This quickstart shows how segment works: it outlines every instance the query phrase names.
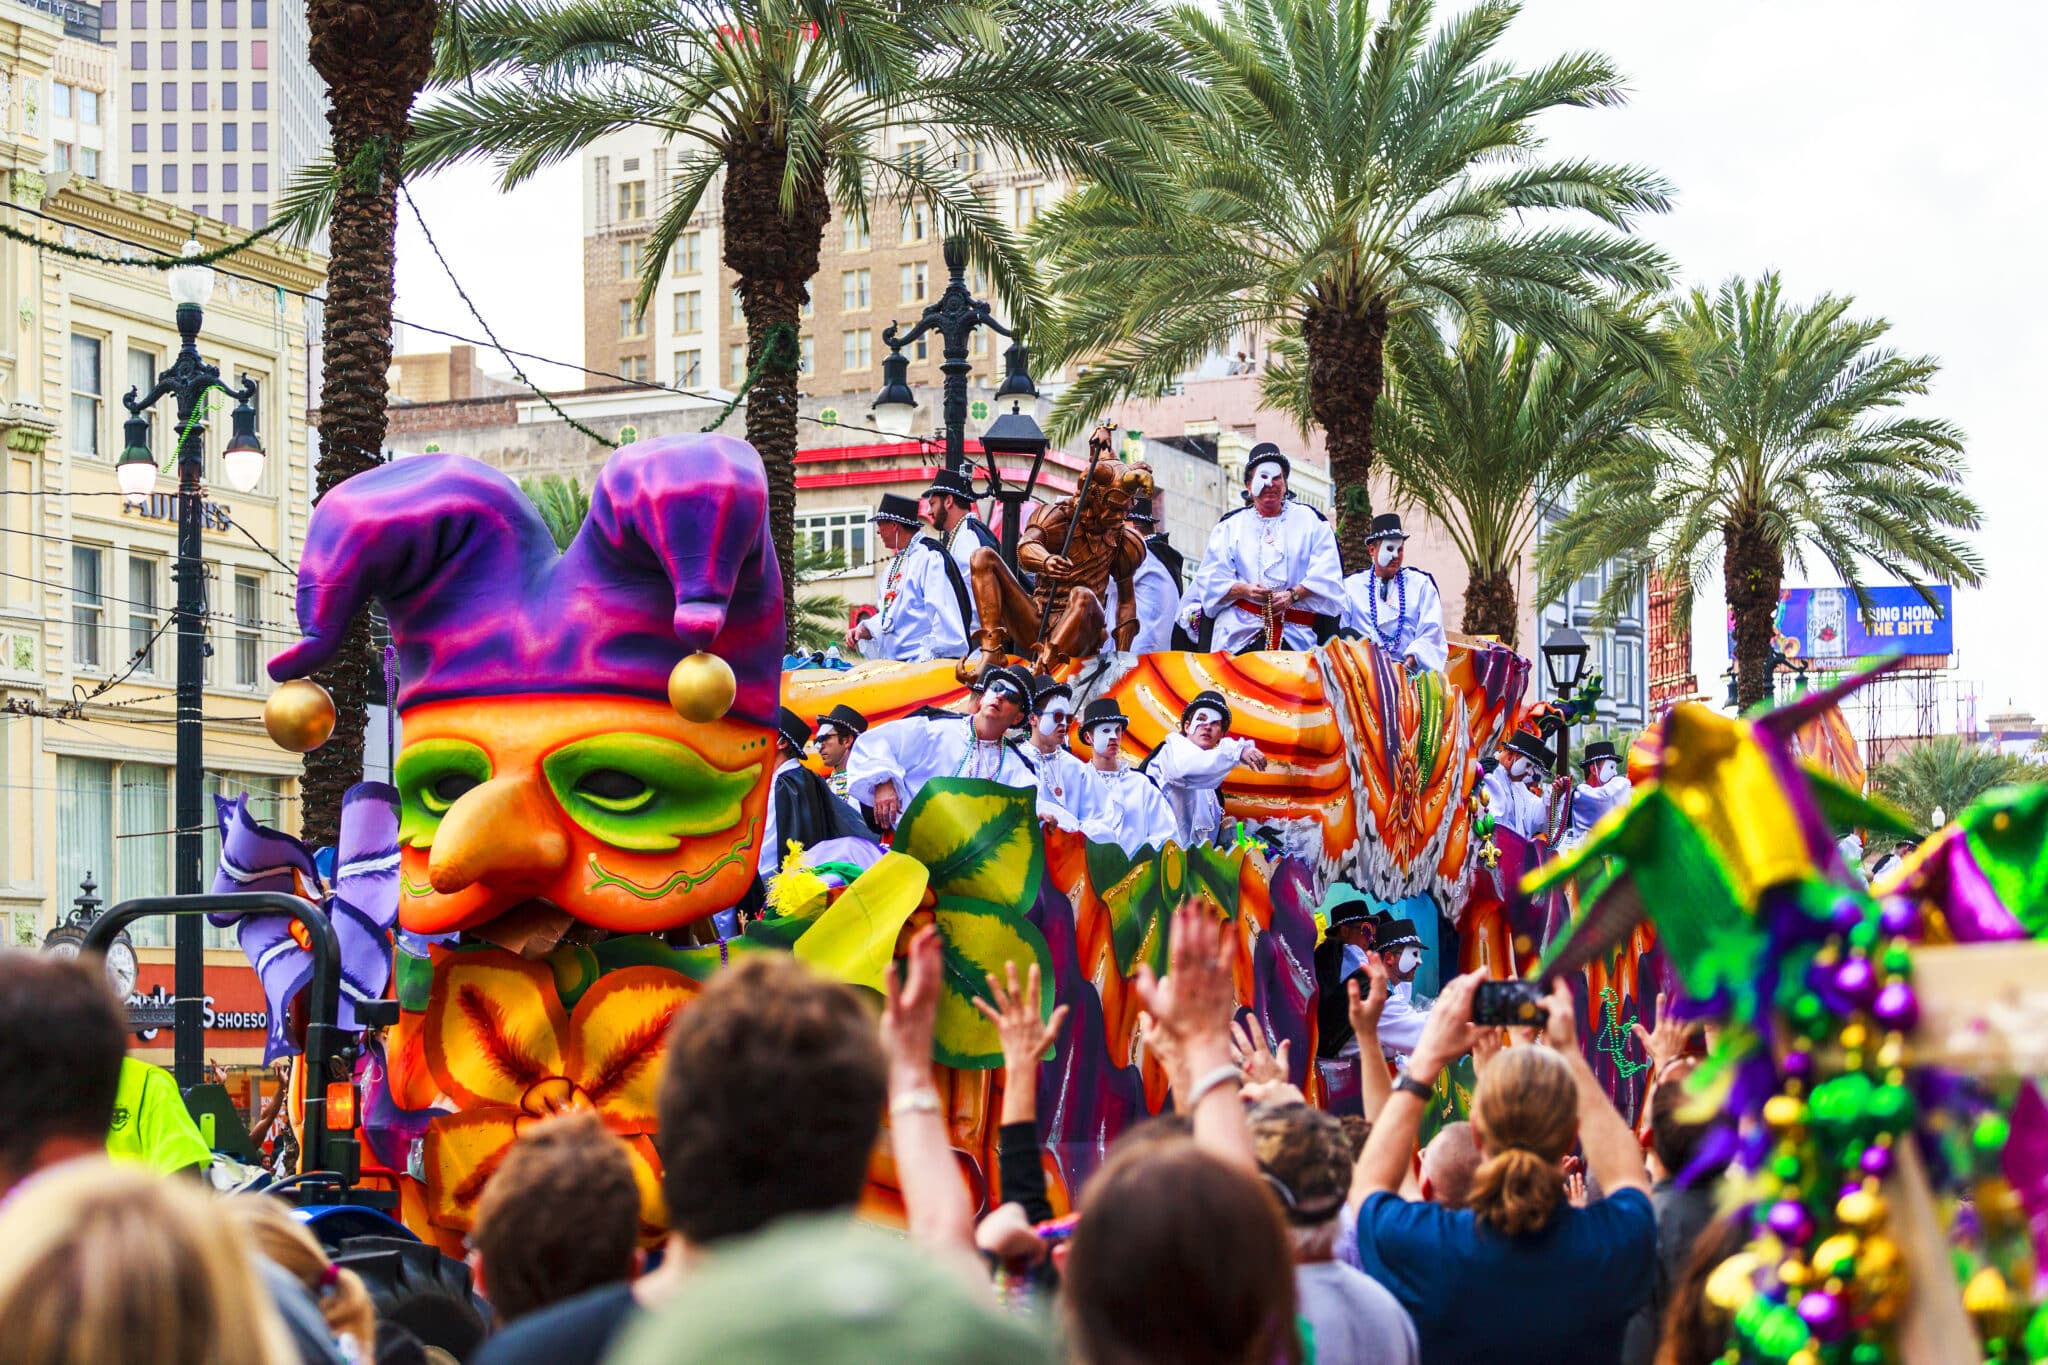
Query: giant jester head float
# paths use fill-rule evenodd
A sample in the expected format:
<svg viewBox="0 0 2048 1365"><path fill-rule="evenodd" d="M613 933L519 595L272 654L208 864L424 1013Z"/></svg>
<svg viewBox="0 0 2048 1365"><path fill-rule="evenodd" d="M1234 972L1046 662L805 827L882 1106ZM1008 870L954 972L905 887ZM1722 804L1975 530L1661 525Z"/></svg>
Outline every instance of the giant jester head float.
<svg viewBox="0 0 2048 1365"><path fill-rule="evenodd" d="M299 679L331 662L354 615L373 597L382 605L398 652L403 739L394 770L401 803L401 924L423 935L461 930L508 945L558 939L570 919L618 932L660 932L734 904L754 877L768 789L784 627L781 576L768 534L764 469L752 447L734 438L706 435L649 440L616 451L598 477L586 522L561 554L535 507L505 474L468 456L438 455L401 459L337 485L314 511L299 574L296 608L304 638L270 662L274 679Z"/></svg>

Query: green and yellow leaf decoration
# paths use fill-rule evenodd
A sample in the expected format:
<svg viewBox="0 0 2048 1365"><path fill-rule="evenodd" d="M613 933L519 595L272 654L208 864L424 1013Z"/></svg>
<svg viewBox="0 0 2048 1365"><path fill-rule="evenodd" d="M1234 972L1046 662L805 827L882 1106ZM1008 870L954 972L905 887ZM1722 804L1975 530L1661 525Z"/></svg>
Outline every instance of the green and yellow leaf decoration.
<svg viewBox="0 0 2048 1365"><path fill-rule="evenodd" d="M838 897L793 944L794 955L829 976L882 993L901 930L923 901L929 877L925 866L903 853L890 852L845 888Z"/></svg>
<svg viewBox="0 0 2048 1365"><path fill-rule="evenodd" d="M1167 965L1167 925L1174 909L1189 895L1204 896L1221 908L1227 918L1236 920L1240 909L1239 883L1243 853L1204 845L1188 851L1170 842L1157 853L1131 863L1115 883L1096 882L1112 925L1111 943L1119 972L1128 978L1142 962L1152 965L1156 973L1164 973ZM1091 876L1095 876L1098 864L1096 845L1088 849Z"/></svg>
<svg viewBox="0 0 2048 1365"><path fill-rule="evenodd" d="M916 859L929 870L931 890L940 897L959 896L1007 907L1020 917L1035 904L1045 873L1043 842L1036 810L1036 791L975 779L946 778L926 782L899 821L892 848Z"/></svg>
<svg viewBox="0 0 2048 1365"><path fill-rule="evenodd" d="M1053 1003L1053 968L1049 948L1039 930L1027 920L1001 906L964 897L943 896L939 901L936 920L942 936L945 989L939 1004L934 1035L934 1057L942 1065L971 1070L995 1069L1003 1063L1000 1040L995 1027L973 1006L974 999L988 997L987 976L1006 962L1016 962L1021 978L1035 960L1047 985L1041 996L1041 1016L1049 1018Z"/></svg>

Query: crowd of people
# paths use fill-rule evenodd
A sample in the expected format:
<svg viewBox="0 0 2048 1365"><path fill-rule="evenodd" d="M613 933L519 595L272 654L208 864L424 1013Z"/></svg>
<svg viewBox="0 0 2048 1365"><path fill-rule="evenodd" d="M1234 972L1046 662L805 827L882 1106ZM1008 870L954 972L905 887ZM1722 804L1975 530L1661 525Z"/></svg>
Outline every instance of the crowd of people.
<svg viewBox="0 0 2048 1365"><path fill-rule="evenodd" d="M102 977L83 961L0 952L0 1343L20 1365L464 1361L485 1365L726 1361L1085 1362L1089 1365L1272 1365L1276 1362L1706 1362L1726 1335L1699 1282L1737 1221L1716 1218L1716 1172L1688 1171L1707 1131L1681 1101L1689 1038L1666 1017L1642 1037L1657 1079L1640 1136L1616 1110L1584 1060L1570 989L1556 985L1542 1026L1509 1034L1471 1021L1479 973L1451 980L1407 1046L1402 1070L1365 1066L1363 1114L1345 1122L1310 1104L1289 1078L1293 1060L1237 1011L1225 924L1194 901L1172 916L1168 974L1139 969L1140 1043L1171 1079L1171 1109L1114 1137L1063 1213L1050 1187L1037 1107L1040 1065L1066 1025L1065 1007L1045 1013L1038 970L1006 969L977 1003L1002 1040L999 1164L981 1210L956 1155L930 1057L944 969L937 931L918 932L893 971L881 1008L784 954L738 958L674 1021L655 1098L666 1235L650 1250L635 1159L594 1113L571 1111L524 1127L478 1205L466 1266L426 1248L326 1246L286 1203L264 1194L217 1195L190 1162L167 1174L112 1140L124 1125L125 1018ZM1400 950L1389 943L1343 981L1346 1027L1366 1057L1378 1056ZM1469 1053L1478 1072L1469 1117L1418 1141L1442 1074ZM884 1189L900 1204L900 1235L867 1225Z"/></svg>

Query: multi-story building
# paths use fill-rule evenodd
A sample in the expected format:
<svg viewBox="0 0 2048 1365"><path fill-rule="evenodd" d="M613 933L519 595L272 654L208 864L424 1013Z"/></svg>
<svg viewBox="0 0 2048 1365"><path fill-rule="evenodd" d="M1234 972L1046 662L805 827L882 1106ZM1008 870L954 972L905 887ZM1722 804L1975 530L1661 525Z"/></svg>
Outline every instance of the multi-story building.
<svg viewBox="0 0 2048 1365"><path fill-rule="evenodd" d="M324 86L309 62L306 12L302 0L110 0L100 6L103 41L111 45L122 66L115 102L127 187L244 229L266 224L272 203L293 174L327 146Z"/></svg>
<svg viewBox="0 0 2048 1365"><path fill-rule="evenodd" d="M48 149L43 170L53 177L67 175L108 184L120 184L112 92L118 88L119 65L113 49L77 34L82 25L68 21L53 57L46 102ZM93 32L97 32L99 13L96 8L91 13Z"/></svg>

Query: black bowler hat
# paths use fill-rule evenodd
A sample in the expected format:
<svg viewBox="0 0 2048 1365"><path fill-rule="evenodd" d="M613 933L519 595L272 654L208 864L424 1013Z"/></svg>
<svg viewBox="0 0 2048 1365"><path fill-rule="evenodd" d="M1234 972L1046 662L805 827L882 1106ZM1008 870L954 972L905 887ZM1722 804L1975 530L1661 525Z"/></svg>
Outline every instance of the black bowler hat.
<svg viewBox="0 0 2048 1365"><path fill-rule="evenodd" d="M1115 724L1127 730L1130 721L1114 698L1101 697L1089 702L1084 708L1081 723L1082 736L1090 736L1097 727L1106 724Z"/></svg>
<svg viewBox="0 0 2048 1365"><path fill-rule="evenodd" d="M1353 923L1376 923L1377 918L1369 900L1354 888L1345 886L1355 893L1330 904L1328 927L1332 930Z"/></svg>
<svg viewBox="0 0 2048 1365"><path fill-rule="evenodd" d="M1247 457L1244 473L1244 480L1248 485L1255 469L1260 465L1266 463L1277 463L1281 468L1283 476L1291 477L1291 463L1281 451L1278 445L1272 442L1261 442L1254 446Z"/></svg>
<svg viewBox="0 0 2048 1365"><path fill-rule="evenodd" d="M984 669L974 685L974 691L985 692L993 690L1000 695L1007 695L1026 711L1030 710L1034 691L1030 676L1020 669L1005 665L996 665Z"/></svg>
<svg viewBox="0 0 2048 1365"><path fill-rule="evenodd" d="M925 491L924 496L940 495L954 497L971 502L975 500L974 489L963 471L941 470L933 476L931 484Z"/></svg>
<svg viewBox="0 0 2048 1365"><path fill-rule="evenodd" d="M1503 747L1529 758L1548 772L1555 771L1556 755L1538 737L1526 731L1518 730L1505 741Z"/></svg>
<svg viewBox="0 0 2048 1365"><path fill-rule="evenodd" d="M1206 707L1221 711L1225 731L1229 729L1233 720L1231 708L1222 694L1214 690L1205 690L1196 694L1184 707L1180 720L1180 728L1183 733L1187 730L1192 716L1197 710Z"/></svg>
<svg viewBox="0 0 2048 1365"><path fill-rule="evenodd" d="M1159 522L1154 510L1154 499L1149 496L1140 496L1134 499L1126 514L1126 521L1155 525Z"/></svg>
<svg viewBox="0 0 2048 1365"><path fill-rule="evenodd" d="M900 494L884 493L876 510L871 516L870 520L896 523L915 529L922 525L916 500Z"/></svg>
<svg viewBox="0 0 2048 1365"><path fill-rule="evenodd" d="M1620 758L1614 745L1607 741L1597 741L1588 745L1579 759L1579 764L1582 769L1589 767L1592 763L1604 759L1620 762Z"/></svg>
<svg viewBox="0 0 2048 1365"><path fill-rule="evenodd" d="M781 707L778 712L777 731L780 737L801 754L811 739L811 730L801 717L787 707Z"/></svg>
<svg viewBox="0 0 2048 1365"><path fill-rule="evenodd" d="M1031 709L1034 714L1044 712L1055 698L1065 698L1071 707L1073 691L1069 684L1049 675L1039 675L1034 678L1031 702Z"/></svg>
<svg viewBox="0 0 2048 1365"><path fill-rule="evenodd" d="M1409 537L1402 527L1401 519L1397 514L1386 513L1375 516L1372 520L1366 540L1368 544L1380 539L1396 539L1405 540Z"/></svg>
<svg viewBox="0 0 2048 1365"><path fill-rule="evenodd" d="M846 704L842 703L834 707L818 720L820 734L828 726L851 737L864 734L868 728L868 721L863 715Z"/></svg>
<svg viewBox="0 0 2048 1365"><path fill-rule="evenodd" d="M1419 947L1424 946L1413 921L1405 918L1397 919L1383 913L1375 918L1374 950L1382 952L1398 948L1412 946Z"/></svg>

